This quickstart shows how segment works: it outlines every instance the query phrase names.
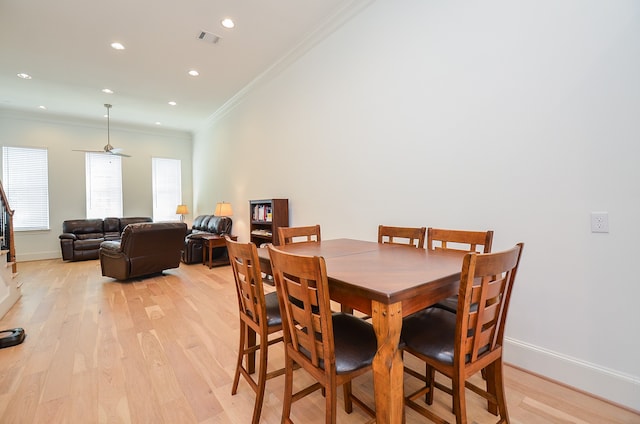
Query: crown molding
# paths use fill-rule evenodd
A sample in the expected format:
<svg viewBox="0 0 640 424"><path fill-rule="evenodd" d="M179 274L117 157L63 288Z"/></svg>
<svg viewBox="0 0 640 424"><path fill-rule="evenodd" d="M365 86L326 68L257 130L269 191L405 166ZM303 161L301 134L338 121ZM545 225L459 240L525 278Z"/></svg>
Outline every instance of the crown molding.
<svg viewBox="0 0 640 424"><path fill-rule="evenodd" d="M199 128L198 132L214 124L241 103L251 92L272 79L281 73L314 47L359 14L376 0L353 0L336 11L314 30L310 33L284 55L239 91L212 114Z"/></svg>

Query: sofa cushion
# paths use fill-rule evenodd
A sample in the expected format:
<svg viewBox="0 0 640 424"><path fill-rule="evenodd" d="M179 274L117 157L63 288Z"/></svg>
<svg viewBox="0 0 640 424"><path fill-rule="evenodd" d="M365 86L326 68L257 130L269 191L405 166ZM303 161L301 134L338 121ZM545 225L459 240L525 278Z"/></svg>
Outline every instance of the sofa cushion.
<svg viewBox="0 0 640 424"><path fill-rule="evenodd" d="M103 239L103 233L77 233L76 236L78 240L84 240L99 239Z"/></svg>
<svg viewBox="0 0 640 424"><path fill-rule="evenodd" d="M119 229L120 233L122 233L126 227L127 225L135 223L147 223L152 222L152 218L148 217L126 217L122 218L119 218Z"/></svg>
<svg viewBox="0 0 640 424"><path fill-rule="evenodd" d="M212 216L209 220L207 224L207 231L214 234L229 234L231 229L231 219L228 217L222 217Z"/></svg>
<svg viewBox="0 0 640 424"><path fill-rule="evenodd" d="M121 236L121 233L118 231L114 231L116 232L105 232L104 235L104 239L107 240L119 240Z"/></svg>
<svg viewBox="0 0 640 424"><path fill-rule="evenodd" d="M96 233L100 233L100 237L102 237L103 229L103 219L75 219L73 220L67 220L63 222L63 233L85 234Z"/></svg>
<svg viewBox="0 0 640 424"><path fill-rule="evenodd" d="M196 218L192 225L192 229L194 230L203 231L207 231L208 225L209 220L211 219L212 215L201 215L197 217Z"/></svg>
<svg viewBox="0 0 640 424"><path fill-rule="evenodd" d="M85 250L95 250L99 249L100 245L104 240L101 236L100 238L95 238L79 240L76 240L74 244L74 248L76 251Z"/></svg>
<svg viewBox="0 0 640 424"><path fill-rule="evenodd" d="M115 217L108 217L104 219L103 225L103 229L105 233L120 233L120 219Z"/></svg>

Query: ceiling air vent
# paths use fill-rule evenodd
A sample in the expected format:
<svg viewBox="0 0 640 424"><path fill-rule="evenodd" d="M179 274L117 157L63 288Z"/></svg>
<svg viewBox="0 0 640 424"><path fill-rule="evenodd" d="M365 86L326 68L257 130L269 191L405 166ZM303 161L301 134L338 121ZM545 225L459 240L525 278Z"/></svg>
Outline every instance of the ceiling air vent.
<svg viewBox="0 0 640 424"><path fill-rule="evenodd" d="M198 39L212 44L217 44L221 39L221 37L215 34L205 31L200 31L197 36Z"/></svg>

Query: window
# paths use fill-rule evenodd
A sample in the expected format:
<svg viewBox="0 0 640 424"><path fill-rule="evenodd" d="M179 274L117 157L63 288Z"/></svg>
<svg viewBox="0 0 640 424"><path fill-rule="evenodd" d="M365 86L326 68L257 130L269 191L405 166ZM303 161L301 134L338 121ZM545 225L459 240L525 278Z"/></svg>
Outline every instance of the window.
<svg viewBox="0 0 640 424"><path fill-rule="evenodd" d="M181 186L181 161L176 159L156 158L152 158L153 202L153 221L161 221L176 220L180 218L176 213L176 206L182 203Z"/></svg>
<svg viewBox="0 0 640 424"><path fill-rule="evenodd" d="M122 180L121 157L102 153L86 153L86 218L120 217L123 215L122 196Z"/></svg>
<svg viewBox="0 0 640 424"><path fill-rule="evenodd" d="M48 155L47 149L39 148L31 148L9 147L3 146L3 184L10 206L15 212L13 220L14 231L49 230Z"/></svg>

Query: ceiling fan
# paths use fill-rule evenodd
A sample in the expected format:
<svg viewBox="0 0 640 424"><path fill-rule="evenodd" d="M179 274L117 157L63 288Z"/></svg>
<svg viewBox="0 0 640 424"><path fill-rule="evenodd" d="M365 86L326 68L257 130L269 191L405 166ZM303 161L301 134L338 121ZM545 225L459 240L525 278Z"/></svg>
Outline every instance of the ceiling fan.
<svg viewBox="0 0 640 424"><path fill-rule="evenodd" d="M94 153L102 153L114 155L124 157L129 157L131 156L121 153L122 149L118 148L114 148L110 143L110 115L109 111L112 106L111 104L103 104L107 110L107 143L102 150L73 150L78 151Z"/></svg>

